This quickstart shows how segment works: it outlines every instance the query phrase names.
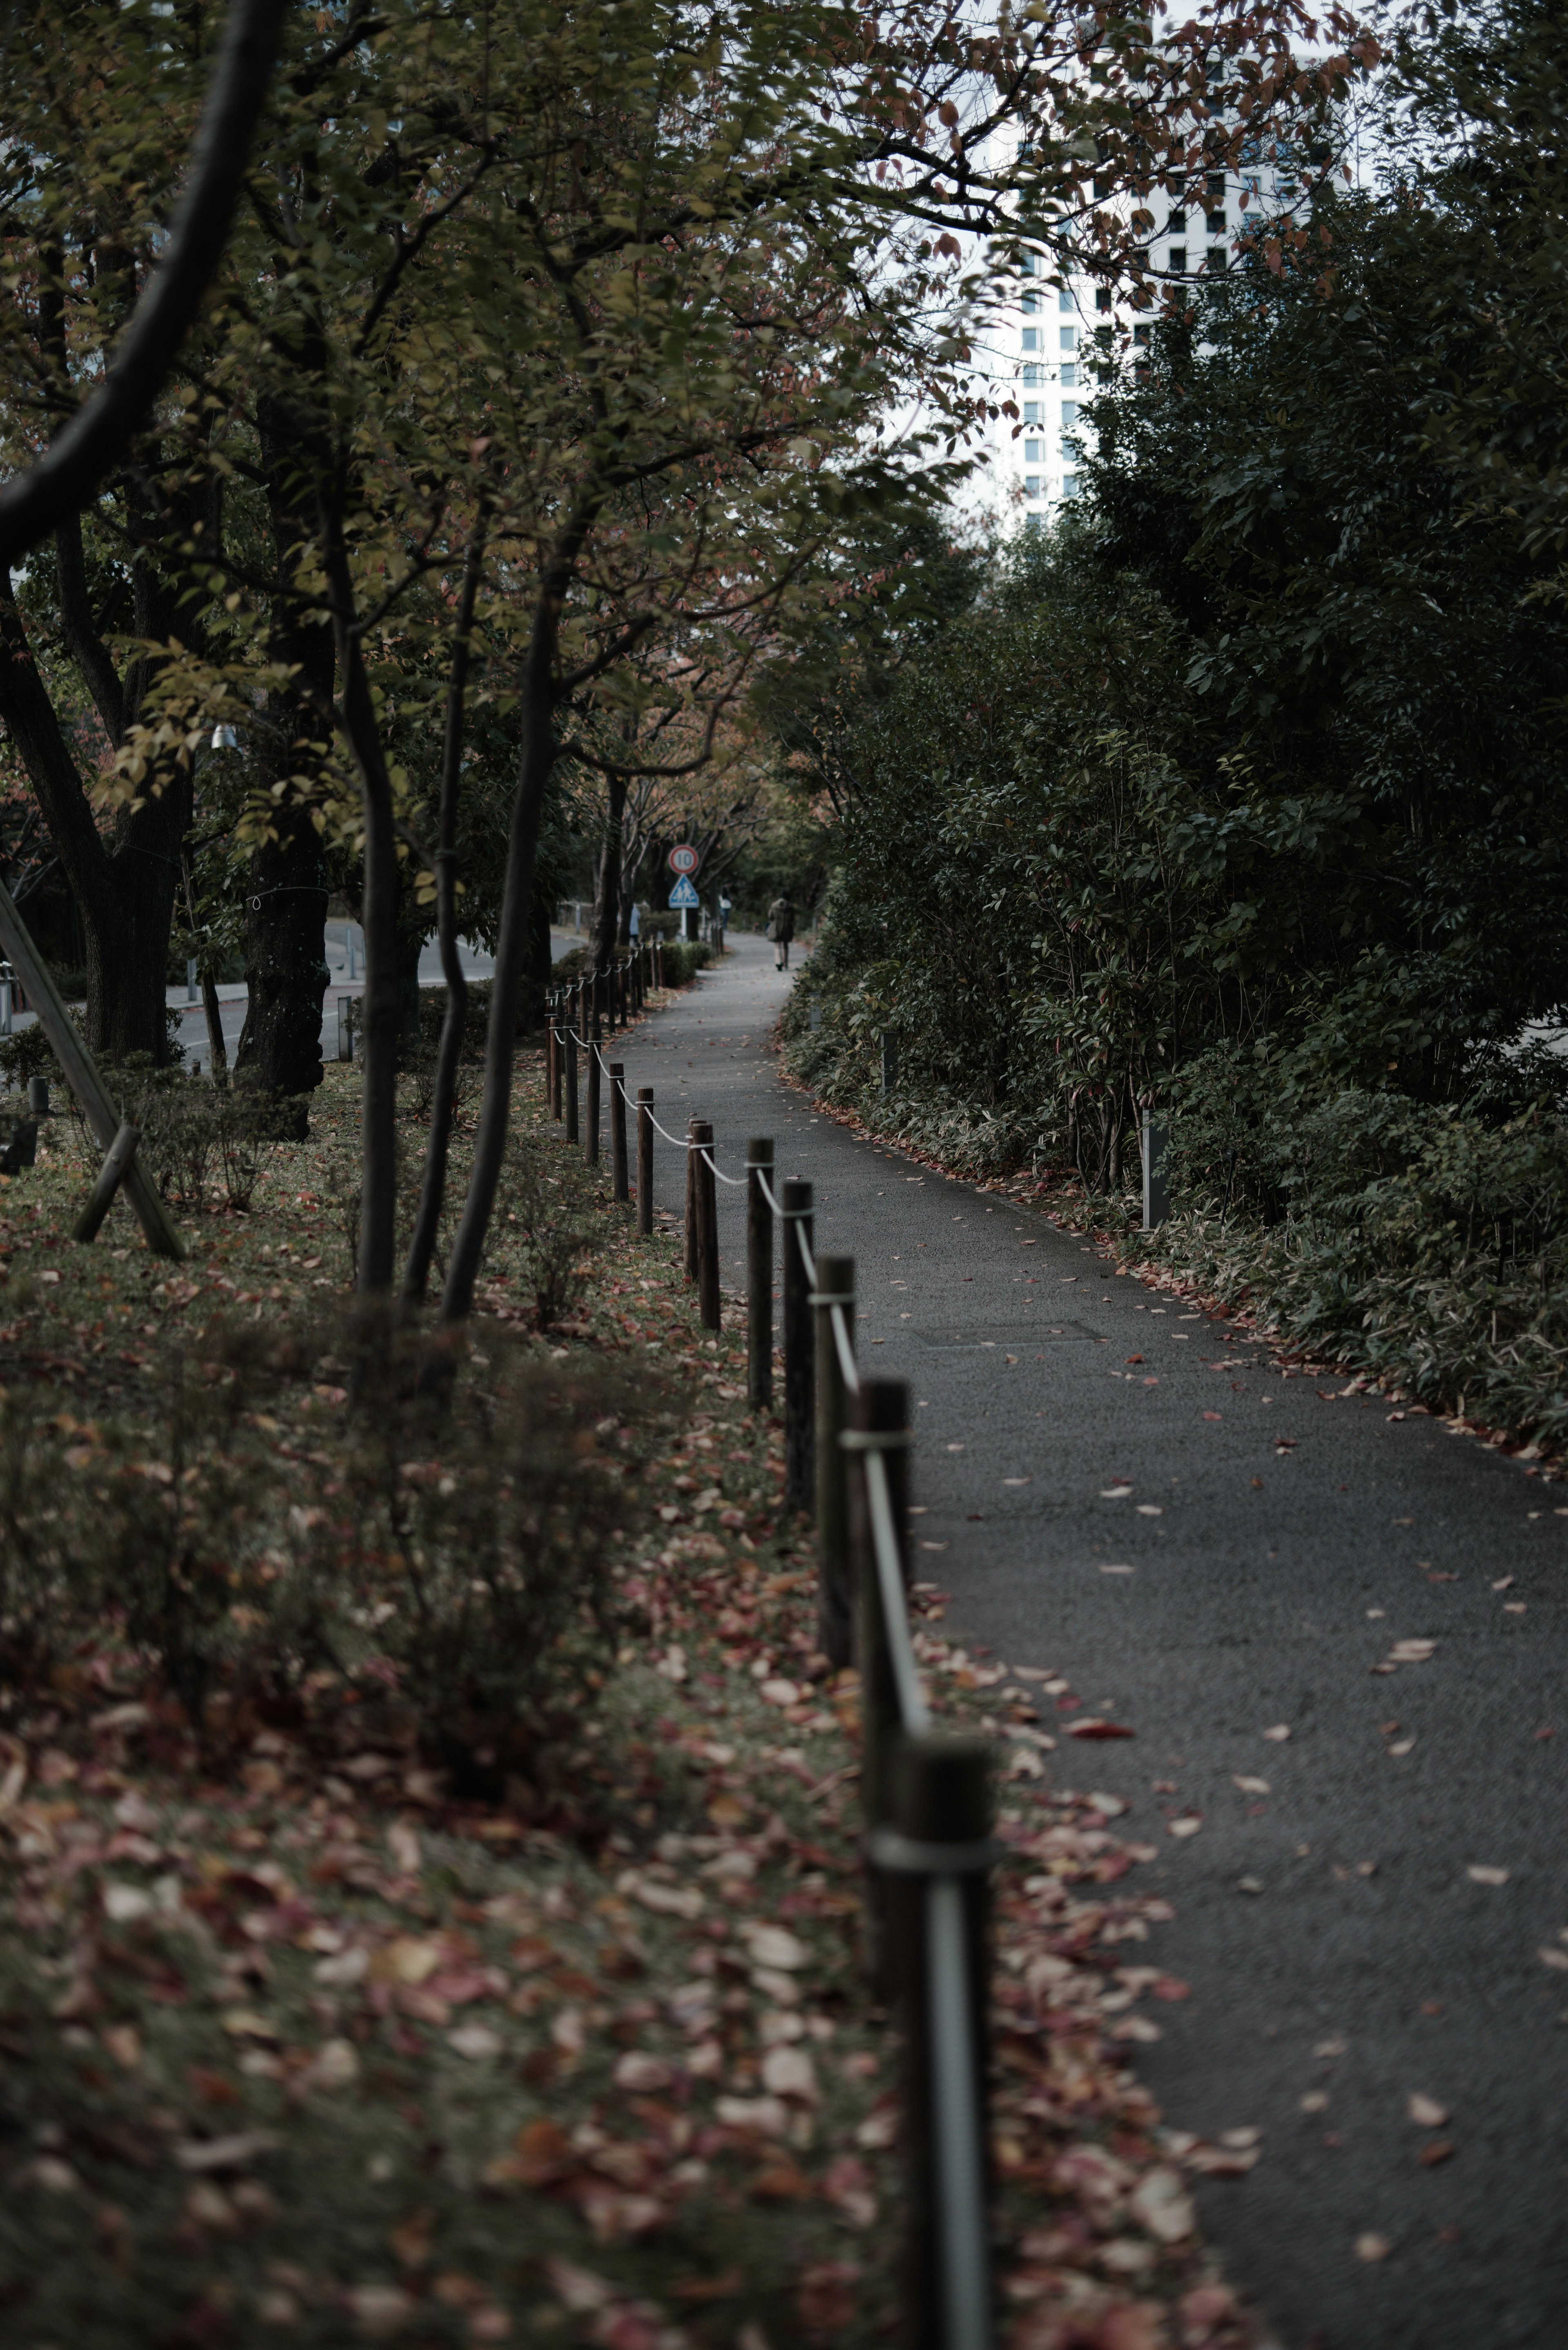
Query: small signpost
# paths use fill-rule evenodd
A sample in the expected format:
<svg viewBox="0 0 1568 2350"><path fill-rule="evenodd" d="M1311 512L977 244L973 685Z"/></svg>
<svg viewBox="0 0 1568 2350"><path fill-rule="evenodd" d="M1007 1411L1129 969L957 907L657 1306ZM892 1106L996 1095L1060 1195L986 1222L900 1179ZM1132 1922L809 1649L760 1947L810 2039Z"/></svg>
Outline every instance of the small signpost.
<svg viewBox="0 0 1568 2350"><path fill-rule="evenodd" d="M697 908L700 904L699 895L691 880L683 874L669 893L668 903L670 908L683 910Z"/></svg>
<svg viewBox="0 0 1568 2350"><path fill-rule="evenodd" d="M683 878L695 874L701 863L701 855L695 847L688 843L680 843L672 847L669 853L668 862L671 870Z"/></svg>

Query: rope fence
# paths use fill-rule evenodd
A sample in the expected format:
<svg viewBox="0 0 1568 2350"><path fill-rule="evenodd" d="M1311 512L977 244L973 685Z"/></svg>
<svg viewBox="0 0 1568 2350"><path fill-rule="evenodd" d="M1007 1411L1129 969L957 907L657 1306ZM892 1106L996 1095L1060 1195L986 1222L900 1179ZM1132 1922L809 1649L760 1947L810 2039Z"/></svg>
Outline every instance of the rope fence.
<svg viewBox="0 0 1568 2350"><path fill-rule="evenodd" d="M993 2306L987 2139L991 1877L1000 1849L992 1840L988 1740L937 1731L923 1688L909 1620L909 1394L907 1381L861 1374L855 1357L855 1259L816 1251L813 1184L777 1177L774 1140L752 1138L739 1177L719 1166L711 1125L694 1117L681 1138L658 1121L652 1087L628 1088L624 1063L605 1057L606 1025L624 1024L662 981L658 942L550 997L547 1038L551 1113L597 1165L602 1086L608 1085L615 1199L628 1201L628 1112L635 1118L637 1229L651 1235L655 1135L683 1154L686 1183L685 1263L704 1326L717 1333L722 1318L716 1184L746 1191L748 1402L759 1413L774 1406L774 1264L781 1270L785 1504L815 1519L818 1552L817 1642L831 1666L858 1668L865 1869L865 1962L875 1990L898 2015L902 2054L901 2141L907 2178L900 2335L906 2350L992 2350Z"/></svg>

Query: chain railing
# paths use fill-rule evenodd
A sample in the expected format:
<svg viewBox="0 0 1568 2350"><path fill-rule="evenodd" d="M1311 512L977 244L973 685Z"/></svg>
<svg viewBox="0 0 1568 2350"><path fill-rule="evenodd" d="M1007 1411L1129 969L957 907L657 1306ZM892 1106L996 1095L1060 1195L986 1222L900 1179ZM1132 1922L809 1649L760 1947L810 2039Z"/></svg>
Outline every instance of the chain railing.
<svg viewBox="0 0 1568 2350"><path fill-rule="evenodd" d="M628 1201L628 1111L636 1118L638 1231L651 1234L655 1136L684 1153L686 1274L698 1285L701 1323L716 1333L722 1322L716 1184L746 1190L748 1398L753 1410L773 1408L775 1239L782 1240L783 1401L786 1503L815 1517L818 1549L818 1638L829 1665L858 1668L866 1888L865 1955L871 1981L898 2014L903 2060L901 2134L907 2177L900 2334L907 2350L991 2350L993 2303L987 2145L990 1877L1000 1848L992 1841L988 1741L936 1731L919 1673L909 1612L909 1404L908 1382L863 1375L855 1358L855 1260L815 1251L813 1185L777 1178L773 1139L751 1139L740 1176L719 1165L711 1124L693 1118L681 1138L657 1120L653 1088L627 1089L624 1064L603 1055L604 973L552 996L548 1031L552 1114L578 1139L576 1055L585 1056L587 1160L597 1164L600 1084L610 1087L614 1197ZM629 1002L638 1009L660 977L657 943L632 957Z"/></svg>

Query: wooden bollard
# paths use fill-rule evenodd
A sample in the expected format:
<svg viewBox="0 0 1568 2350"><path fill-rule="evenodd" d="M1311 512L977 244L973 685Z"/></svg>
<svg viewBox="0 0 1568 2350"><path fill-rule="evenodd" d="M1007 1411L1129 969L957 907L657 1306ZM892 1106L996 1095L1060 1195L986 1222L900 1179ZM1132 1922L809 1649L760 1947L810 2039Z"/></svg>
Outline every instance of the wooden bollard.
<svg viewBox="0 0 1568 2350"><path fill-rule="evenodd" d="M612 1196L617 1202L625 1203L629 1196L624 1066L618 1061L608 1064L612 1157Z"/></svg>
<svg viewBox="0 0 1568 2350"><path fill-rule="evenodd" d="M650 1237L653 1231L653 1088L640 1087L637 1098L638 1139L638 1172L637 1193L638 1228L640 1237Z"/></svg>
<svg viewBox="0 0 1568 2350"><path fill-rule="evenodd" d="M892 1669L888 1616L877 1552L866 1464L873 1451L881 1458L888 1489L893 1538L898 1562L899 1604L907 1612L909 1569L908 1534L910 1442L908 1382L894 1378L866 1378L850 1401L849 1424L839 1440L846 1460L854 1602L854 1659L859 1672L860 1751L859 1783L863 1823L867 1834L890 1822L893 1809L893 1762L902 1725L898 1690ZM866 1956L868 1974L882 1998L891 1998L882 1877L873 1869L868 1879Z"/></svg>
<svg viewBox="0 0 1568 2350"><path fill-rule="evenodd" d="M558 1042L553 998L547 995L545 1001L546 1046L546 1093L549 1114L553 1119L559 1119Z"/></svg>
<svg viewBox="0 0 1568 2350"><path fill-rule="evenodd" d="M584 1032L588 1040L587 1055L587 1114L585 1141L585 1162L591 1168L599 1164L601 1115L602 1063L599 1048L602 1041L601 1021L596 1010L589 1028Z"/></svg>
<svg viewBox="0 0 1568 2350"><path fill-rule="evenodd" d="M890 1951L898 1977L907 2231L901 2267L899 2342L904 2350L948 2350L951 2343L990 2341L986 2008L990 1972L990 1742L981 1736L901 1736L892 1762L892 1828L873 1833L871 1857L887 1873Z"/></svg>
<svg viewBox="0 0 1568 2350"><path fill-rule="evenodd" d="M810 1299L815 1276L808 1263L814 1241L813 1187L809 1180L786 1180L782 1191L783 1315L785 1425L785 1506L810 1515L815 1506L814 1355L815 1328Z"/></svg>
<svg viewBox="0 0 1568 2350"><path fill-rule="evenodd" d="M565 1099L566 1138L568 1144L576 1144L579 1138L579 1122L576 1026L572 999L568 994L566 1021L563 1033Z"/></svg>
<svg viewBox="0 0 1568 2350"><path fill-rule="evenodd" d="M705 1329L717 1333L722 1326L718 1226L717 1222L717 1182L711 1160L714 1130L708 1121L693 1121L690 1131L697 1147L689 1154L694 1168L700 1319Z"/></svg>
<svg viewBox="0 0 1568 2350"><path fill-rule="evenodd" d="M774 1215L764 1186L772 1187L774 1171L774 1144L770 1139L751 1139L747 1147L748 1401L752 1409L762 1412L771 1405L773 1394L773 1334Z"/></svg>
<svg viewBox="0 0 1568 2350"><path fill-rule="evenodd" d="M697 1155L694 1144L698 1121L689 1118L685 1194L684 1266L685 1278L689 1283L697 1281L699 1271L699 1233L697 1191Z"/></svg>
<svg viewBox="0 0 1568 2350"><path fill-rule="evenodd" d="M854 1258L819 1253L815 1260L815 1287L811 1299L815 1314L815 1469L818 1563L817 1648L839 1669L850 1663L852 1648L847 1479L839 1437L847 1421L849 1393L834 1327L834 1307L840 1308L843 1326L852 1350L855 1315Z"/></svg>
<svg viewBox="0 0 1568 2350"><path fill-rule="evenodd" d="M92 1242L109 1212L116 1192L134 1159L140 1137L140 1129L130 1123L120 1124L91 1191L74 1227L72 1236L79 1244Z"/></svg>

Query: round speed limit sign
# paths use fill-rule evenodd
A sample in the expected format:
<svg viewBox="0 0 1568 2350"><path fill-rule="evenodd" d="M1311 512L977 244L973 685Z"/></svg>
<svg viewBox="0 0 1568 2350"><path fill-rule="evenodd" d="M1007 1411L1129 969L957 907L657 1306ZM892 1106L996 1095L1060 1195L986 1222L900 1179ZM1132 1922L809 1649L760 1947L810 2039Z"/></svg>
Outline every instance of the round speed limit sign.
<svg viewBox="0 0 1568 2350"><path fill-rule="evenodd" d="M689 876L696 872L701 861L700 853L691 844L683 843L675 845L670 851L668 860L670 868L679 875Z"/></svg>

